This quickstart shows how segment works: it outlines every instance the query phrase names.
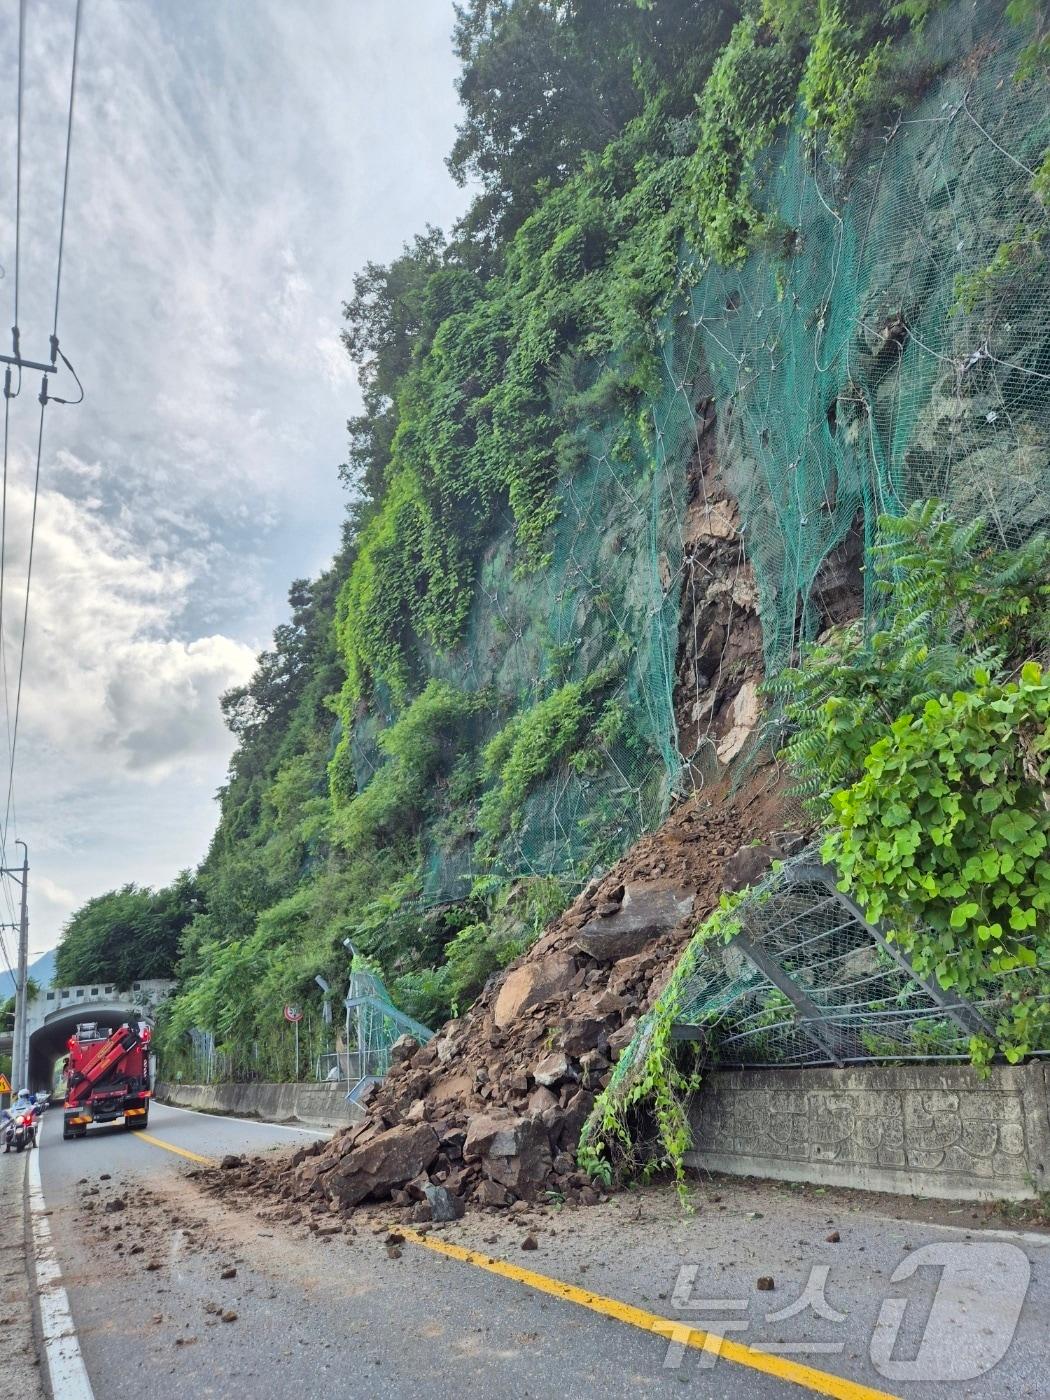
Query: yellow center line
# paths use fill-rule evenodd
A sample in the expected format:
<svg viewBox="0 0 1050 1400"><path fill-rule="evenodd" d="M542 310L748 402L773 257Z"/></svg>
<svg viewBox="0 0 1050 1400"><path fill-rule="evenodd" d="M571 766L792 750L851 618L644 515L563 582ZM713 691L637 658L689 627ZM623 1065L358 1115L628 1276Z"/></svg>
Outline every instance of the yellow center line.
<svg viewBox="0 0 1050 1400"><path fill-rule="evenodd" d="M137 1131L134 1136L153 1145L196 1162L208 1165L214 1165L214 1159L196 1153L192 1151L166 1142L143 1131Z"/></svg>
<svg viewBox="0 0 1050 1400"><path fill-rule="evenodd" d="M398 1232L414 1243L555 1297L568 1301L602 1315L701 1351L710 1352L732 1363L748 1367L837 1400L897 1400L893 1396L848 1379L804 1365L686 1325L682 1323L483 1254L430 1235L399 1227Z"/></svg>
<svg viewBox="0 0 1050 1400"><path fill-rule="evenodd" d="M734 1341L535 1272L427 1234L400 1227L398 1232L408 1241L628 1325L700 1351L707 1351L733 1364L741 1365L835 1400L899 1400L895 1396L851 1380ZM153 1145L205 1165L215 1165L214 1160L140 1131L135 1136Z"/></svg>

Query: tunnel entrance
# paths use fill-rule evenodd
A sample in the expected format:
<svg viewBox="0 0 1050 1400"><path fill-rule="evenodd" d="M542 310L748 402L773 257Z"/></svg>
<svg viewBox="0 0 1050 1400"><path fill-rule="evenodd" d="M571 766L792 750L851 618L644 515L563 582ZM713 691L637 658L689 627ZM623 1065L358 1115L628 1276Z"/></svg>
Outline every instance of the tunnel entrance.
<svg viewBox="0 0 1050 1400"><path fill-rule="evenodd" d="M117 1001L112 1004L79 1004L54 1011L29 1037L28 1052L29 1088L35 1092L48 1091L52 1088L57 1065L67 1052L67 1043L78 1023L95 1022L102 1026L115 1028L131 1021L144 1021L152 1027L154 1019L145 1008L137 1008Z"/></svg>

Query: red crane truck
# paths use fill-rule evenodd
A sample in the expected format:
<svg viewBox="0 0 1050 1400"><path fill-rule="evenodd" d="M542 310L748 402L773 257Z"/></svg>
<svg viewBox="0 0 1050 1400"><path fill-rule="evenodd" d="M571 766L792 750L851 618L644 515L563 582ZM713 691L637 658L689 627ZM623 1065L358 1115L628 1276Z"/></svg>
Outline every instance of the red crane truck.
<svg viewBox="0 0 1050 1400"><path fill-rule="evenodd" d="M147 1126L150 1095L150 1028L143 1022L130 1022L115 1030L92 1023L80 1023L67 1043L68 1055L65 1068L67 1083L63 1129L63 1139L85 1136L90 1122L107 1123L123 1116L127 1129L141 1129Z"/></svg>

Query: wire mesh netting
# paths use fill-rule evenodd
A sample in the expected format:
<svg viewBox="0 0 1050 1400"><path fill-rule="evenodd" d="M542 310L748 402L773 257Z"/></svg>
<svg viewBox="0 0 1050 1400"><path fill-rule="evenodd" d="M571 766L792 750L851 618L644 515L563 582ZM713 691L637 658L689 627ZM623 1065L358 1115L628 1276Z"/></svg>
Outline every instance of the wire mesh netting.
<svg viewBox="0 0 1050 1400"><path fill-rule="evenodd" d="M971 1037L990 1031L1018 1000L1050 1002L1049 968L1038 964L1006 973L989 972L978 995L966 1000L917 975L889 936L869 924L836 889L832 873L821 866L816 848L790 860L753 890L735 912L741 917L742 931L728 942L697 935L685 955L687 975L681 980L672 1005L653 1008L618 1061L610 1088L614 1100L644 1067L657 1018L671 1015L677 1037L701 1041L704 1055L721 1068L832 1066L875 1060L969 1060ZM1032 1054L1050 1054L1050 1045L1033 1045Z"/></svg>
<svg viewBox="0 0 1050 1400"><path fill-rule="evenodd" d="M479 868L506 874L594 873L661 820L697 753L680 753L674 699L687 522L686 467L697 446L697 402L709 395L715 404L720 465L739 502L743 545L757 583L767 675L775 673L824 622L819 604L822 565L849 536L869 545L878 515L901 512L914 500L938 495L961 523L983 514L1011 544L1050 524L1050 313L1045 210L1033 191L1033 176L1050 141L1050 104L1044 79L1014 80L1022 33L1002 21L998 5L949 5L929 22L908 58L909 108L870 132L845 170L807 146L801 125L767 152L756 186L768 230L741 266L726 270L682 252L679 302L658 326L662 381L642 417L625 411L614 362L566 365L554 371L555 396L575 447L559 478L560 516L552 532L550 567L520 576L510 521L485 552L465 642L450 656L430 658L432 673L474 691L489 687L502 698L497 712L477 720L477 750L506 721L569 680L582 680L614 656L622 663L610 696L622 714L585 766L566 761L534 786L495 859L478 860L477 834L447 821L427 833L423 903L462 897ZM375 719L362 719L353 744L359 785L367 783L379 761ZM698 753L715 772L714 744L701 732Z"/></svg>
<svg viewBox="0 0 1050 1400"><path fill-rule="evenodd" d="M398 1009L393 1003L382 979L369 968L355 964L352 970L346 997L345 1060L348 1079L353 1082L382 1077L390 1067L392 1046L403 1036L410 1036L421 1045L431 1039L434 1032Z"/></svg>

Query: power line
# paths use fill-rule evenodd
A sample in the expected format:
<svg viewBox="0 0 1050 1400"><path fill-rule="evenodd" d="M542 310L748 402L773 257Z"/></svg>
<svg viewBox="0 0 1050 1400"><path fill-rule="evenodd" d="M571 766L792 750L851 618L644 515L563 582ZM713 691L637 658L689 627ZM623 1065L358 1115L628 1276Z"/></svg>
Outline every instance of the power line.
<svg viewBox="0 0 1050 1400"><path fill-rule="evenodd" d="M48 401L48 378L45 372L39 397L40 407L29 546L14 716L10 737L8 784L3 822L0 828L0 849L6 861L6 846L14 793L14 776L28 627L28 612L32 577L42 455L42 447L45 411ZM82 6L82 0L77 0L75 16L67 122L62 201L61 207L51 351L52 363L60 356L76 378L75 372L58 347L58 324L71 151ZM20 0L19 87L17 200L20 204L21 160L21 122L23 81L25 0ZM6 417L3 510L6 524ZM2 588L2 554L0 554L0 588ZM16 252L16 295L17 299L18 261ZM2 625L0 627L0 650L3 646ZM15 332L17 356L17 326Z"/></svg>
<svg viewBox="0 0 1050 1400"><path fill-rule="evenodd" d="M0 847L5 846L13 796L14 774L28 624L28 615L33 563L41 465L44 418L47 404L46 381L45 375L40 397L40 410L32 511L26 581L13 728L12 733L7 795Z"/></svg>
<svg viewBox="0 0 1050 1400"><path fill-rule="evenodd" d="M77 0L75 15L69 98L63 185L57 264L52 345L52 359L54 360L57 347L57 334L62 267L69 178L71 143L73 126L82 0Z"/></svg>
<svg viewBox="0 0 1050 1400"><path fill-rule="evenodd" d="M16 358L20 356L18 323L19 319L21 198L22 148L25 38L26 0L20 0L19 15L17 102L16 169L15 275L14 282L14 324L12 328L13 352ZM19 390L21 386L21 370L19 370Z"/></svg>

